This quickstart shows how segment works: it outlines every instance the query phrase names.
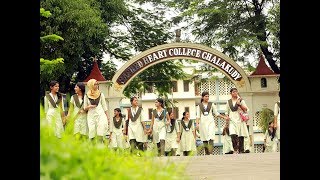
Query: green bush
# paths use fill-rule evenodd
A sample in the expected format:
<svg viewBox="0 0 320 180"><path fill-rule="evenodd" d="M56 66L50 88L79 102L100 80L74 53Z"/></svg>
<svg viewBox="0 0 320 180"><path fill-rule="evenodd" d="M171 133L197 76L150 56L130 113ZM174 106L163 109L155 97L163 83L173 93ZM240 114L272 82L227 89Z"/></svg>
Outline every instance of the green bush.
<svg viewBox="0 0 320 180"><path fill-rule="evenodd" d="M180 177L185 173L185 164L178 164L167 161L159 157L155 157L155 153L151 151L145 153L140 157L131 154L127 151L114 151L101 144L94 145L88 141L82 141L76 140L72 133L72 122L67 125L65 134L61 140L53 136L48 135L50 131L46 125L42 106L40 109L41 113L40 118L40 179L45 180L53 179L66 180L73 179L86 180L127 179L181 179Z"/></svg>
<svg viewBox="0 0 320 180"><path fill-rule="evenodd" d="M260 110L261 116L260 115L261 119L261 123L260 121L259 126L262 130L264 132L268 129L268 125L270 121L273 121L274 117L274 113L271 109L265 108L263 108L261 112Z"/></svg>

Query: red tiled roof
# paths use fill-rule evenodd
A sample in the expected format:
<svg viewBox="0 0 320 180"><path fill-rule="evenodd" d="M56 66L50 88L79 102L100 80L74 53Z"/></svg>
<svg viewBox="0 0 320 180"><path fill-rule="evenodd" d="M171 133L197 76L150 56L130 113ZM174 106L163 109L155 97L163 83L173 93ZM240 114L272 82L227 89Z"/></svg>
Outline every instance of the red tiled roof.
<svg viewBox="0 0 320 180"><path fill-rule="evenodd" d="M94 60L93 65L93 67L90 74L89 75L83 82L87 82L91 79L96 79L98 81L107 81L103 76L99 68L96 60Z"/></svg>
<svg viewBox="0 0 320 180"><path fill-rule="evenodd" d="M266 65L265 60L262 54L260 54L260 57L259 62L256 69L250 76L261 75L278 75L275 73Z"/></svg>

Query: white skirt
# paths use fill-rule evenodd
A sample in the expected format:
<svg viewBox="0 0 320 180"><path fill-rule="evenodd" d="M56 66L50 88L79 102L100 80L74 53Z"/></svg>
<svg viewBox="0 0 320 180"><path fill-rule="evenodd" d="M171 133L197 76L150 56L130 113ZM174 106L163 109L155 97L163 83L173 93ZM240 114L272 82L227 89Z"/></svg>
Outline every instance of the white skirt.
<svg viewBox="0 0 320 180"><path fill-rule="evenodd" d="M159 143L161 139L162 140L165 140L166 138L166 132L165 123L162 121L154 120L153 131L152 129L153 142L155 143Z"/></svg>
<svg viewBox="0 0 320 180"><path fill-rule="evenodd" d="M166 134L165 145L165 151L171 151L171 149L176 148L178 148L177 135L177 134L174 130L172 133L168 133Z"/></svg>
<svg viewBox="0 0 320 180"><path fill-rule="evenodd" d="M199 127L200 137L201 141L205 141L214 140L215 136L215 123L213 118L211 117L213 116L202 116L200 122Z"/></svg>

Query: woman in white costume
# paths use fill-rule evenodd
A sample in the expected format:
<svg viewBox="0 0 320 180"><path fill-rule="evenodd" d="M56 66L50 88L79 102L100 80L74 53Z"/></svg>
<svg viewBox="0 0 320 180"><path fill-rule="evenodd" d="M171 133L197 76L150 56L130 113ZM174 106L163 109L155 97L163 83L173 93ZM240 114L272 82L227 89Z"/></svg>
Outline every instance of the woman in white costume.
<svg viewBox="0 0 320 180"><path fill-rule="evenodd" d="M249 135L248 137L244 137L244 152L247 153L251 153L249 152L253 151L252 136L252 131L251 133L249 127L248 122L247 120L247 122L247 127Z"/></svg>
<svg viewBox="0 0 320 180"><path fill-rule="evenodd" d="M223 138L223 154L233 154L234 149L233 149L231 137L229 133L229 126L228 122L227 122L223 130L223 134L222 132Z"/></svg>
<svg viewBox="0 0 320 180"><path fill-rule="evenodd" d="M185 111L187 112L183 112L183 116L181 122L181 136L180 145L181 151L182 151L184 156L187 156L192 155L193 152L195 155L196 149L196 136L194 124L194 121L189 119L190 117L189 112Z"/></svg>
<svg viewBox="0 0 320 180"><path fill-rule="evenodd" d="M278 145L280 150L280 100L276 102L274 106L274 126L276 130L278 141ZM278 95L280 99L280 90L278 94Z"/></svg>
<svg viewBox="0 0 320 180"><path fill-rule="evenodd" d="M89 89L85 96L84 103L85 111L87 111L87 119L89 131L89 138L90 140L94 140L96 136L98 137L98 141L104 144L104 140L107 134L108 129L109 119L107 113L107 107L105 97L103 93L99 91L98 87L99 87L98 81L94 79L90 79L87 83L88 89Z"/></svg>
<svg viewBox="0 0 320 180"><path fill-rule="evenodd" d="M149 133L152 133L153 142L157 144L158 151L158 155L161 156L165 156L165 148L166 130L166 126L170 124L170 118L167 111L164 107L164 103L163 99L159 98L157 98L155 102L156 109L153 109L152 114L151 124L150 126Z"/></svg>
<svg viewBox="0 0 320 180"><path fill-rule="evenodd" d="M179 156L183 154L183 151L182 153L180 144L181 138L180 141L178 143L178 147L176 151L176 156ZM180 130L180 139L181 137L181 119L176 119L176 120L178 124L178 126Z"/></svg>
<svg viewBox="0 0 320 180"><path fill-rule="evenodd" d="M231 136L234 150L234 153L244 153L244 137L249 137L249 135L247 127L246 122L242 120L239 113L241 111L245 112L249 110L245 102L238 94L238 90L235 88L231 88L230 92L231 96L231 100L230 98L227 103L226 108L225 114L229 116L229 132Z"/></svg>
<svg viewBox="0 0 320 180"><path fill-rule="evenodd" d="M174 120L174 114L172 110L170 113L169 111L170 123L170 127L168 131L167 132L165 142L165 149L166 155L171 156L175 156L177 151L180 140L180 127L178 122L175 118Z"/></svg>
<svg viewBox="0 0 320 180"><path fill-rule="evenodd" d="M125 131L125 121L122 114L121 113L121 109L119 108L115 108L114 111L114 116L111 122L110 123L110 137L109 135L110 141L110 147L114 149L115 150L120 149L124 149L125 147L125 141L124 137Z"/></svg>
<svg viewBox="0 0 320 180"><path fill-rule="evenodd" d="M137 150L144 151L144 143L147 142L147 130L145 124L142 117L143 111L142 107L138 107L138 101L137 97L132 97L130 98L131 106L128 110L128 119L127 121L128 125L126 130L127 132L130 145L130 149L131 153L133 153Z"/></svg>
<svg viewBox="0 0 320 180"><path fill-rule="evenodd" d="M217 109L213 102L209 102L209 93L206 91L202 93L201 103L197 106L196 117L196 123L197 129L199 129L200 134L200 138L204 145L205 153L207 155L213 154L214 141L215 135L215 122L213 114L214 114L218 117L220 117L225 119L228 118L224 116L217 112Z"/></svg>
<svg viewBox="0 0 320 180"><path fill-rule="evenodd" d="M264 143L265 151L263 152L277 152L277 148L278 138L276 134L276 129L274 128L274 124L271 120L271 122L269 122L269 126L265 133L264 139Z"/></svg>
<svg viewBox="0 0 320 180"><path fill-rule="evenodd" d="M85 89L85 85L83 82L79 82L74 86L75 94L71 96L70 100L70 104L68 113L67 118L68 121L72 121L73 127L73 134L75 135L76 139L80 139L82 140L87 139L88 132L88 128L87 117L86 111L84 111L84 103Z"/></svg>
<svg viewBox="0 0 320 180"><path fill-rule="evenodd" d="M57 138L62 138L63 132L64 132L64 128L63 126L65 122L64 105L63 107L64 101L63 103L64 100L62 96L59 92L59 83L56 81L51 81L49 84L50 88L50 92L46 93L45 97L44 98L44 108L46 116L45 115L49 128L49 135L51 135L52 130L54 134Z"/></svg>

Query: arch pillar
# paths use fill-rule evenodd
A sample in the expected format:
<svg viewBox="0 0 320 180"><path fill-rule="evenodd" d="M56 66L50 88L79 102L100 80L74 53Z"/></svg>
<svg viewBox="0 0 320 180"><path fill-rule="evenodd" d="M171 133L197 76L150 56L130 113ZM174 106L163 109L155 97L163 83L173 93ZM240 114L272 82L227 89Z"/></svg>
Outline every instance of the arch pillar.
<svg viewBox="0 0 320 180"><path fill-rule="evenodd" d="M124 98L119 96L118 97L114 96L115 97L108 97L106 98L108 106L108 116L110 121L111 121L113 116L114 116L114 110L115 108L119 108L119 105L121 101Z"/></svg>

